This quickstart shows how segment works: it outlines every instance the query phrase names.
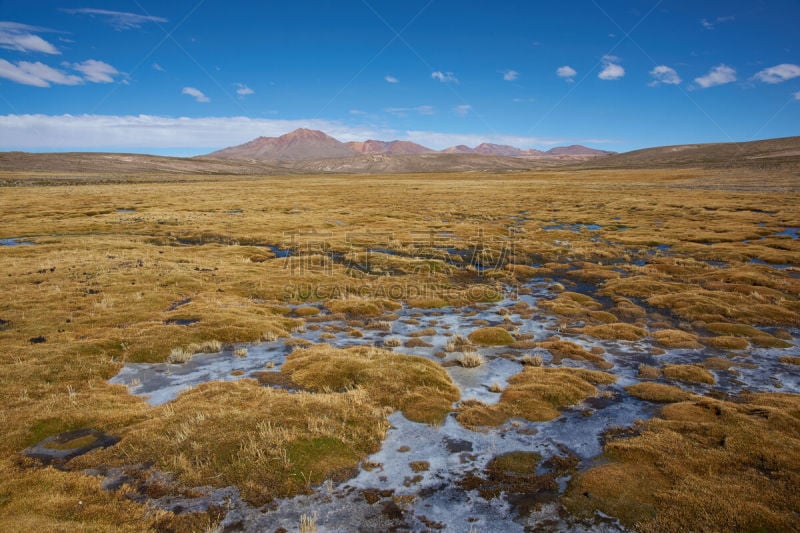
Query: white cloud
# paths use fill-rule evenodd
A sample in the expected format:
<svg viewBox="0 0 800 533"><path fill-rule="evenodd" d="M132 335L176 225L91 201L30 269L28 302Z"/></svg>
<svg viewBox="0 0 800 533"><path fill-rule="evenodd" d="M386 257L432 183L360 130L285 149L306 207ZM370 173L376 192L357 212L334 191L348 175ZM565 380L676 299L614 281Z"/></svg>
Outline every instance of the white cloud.
<svg viewBox="0 0 800 533"><path fill-rule="evenodd" d="M19 62L15 65L3 59L0 59L0 78L5 78L21 84L39 87L48 87L52 84L65 85L77 85L82 83L83 79L78 76L66 73L39 62L32 63L23 61Z"/></svg>
<svg viewBox="0 0 800 533"><path fill-rule="evenodd" d="M160 72L165 72L166 70L158 63L153 63L152 66L153 69Z"/></svg>
<svg viewBox="0 0 800 533"><path fill-rule="evenodd" d="M682 81L680 77L674 69L665 65L661 65L654 68L650 71L650 75L655 79L648 85L652 86L656 86L660 84L677 85Z"/></svg>
<svg viewBox="0 0 800 533"><path fill-rule="evenodd" d="M432 115L436 113L436 109L432 106L428 105L419 105L421 106L409 107L395 107L385 108L384 111L393 115L400 117L406 117L410 113L416 113L427 116Z"/></svg>
<svg viewBox="0 0 800 533"><path fill-rule="evenodd" d="M764 69L755 74L754 78L769 84L777 84L794 78L800 76L800 66L793 64L782 64Z"/></svg>
<svg viewBox="0 0 800 533"><path fill-rule="evenodd" d="M87 81L95 83L111 83L114 81L114 77L120 73L112 66L102 61L90 59L81 63L73 64L72 68L82 73Z"/></svg>
<svg viewBox="0 0 800 533"><path fill-rule="evenodd" d="M702 26L708 30L713 30L718 25L722 23L729 22L735 20L735 16L722 16L710 21L704 18L701 21Z"/></svg>
<svg viewBox="0 0 800 533"><path fill-rule="evenodd" d="M800 91L798 91L793 94L795 100L796 100L800 101Z"/></svg>
<svg viewBox="0 0 800 533"><path fill-rule="evenodd" d="M512 70L508 70L503 73L503 79L506 81L513 81L517 79L519 75L518 71Z"/></svg>
<svg viewBox="0 0 800 533"><path fill-rule="evenodd" d="M165 23L169 21L165 18L154 16L100 9L88 8L81 8L77 9L62 9L61 11L70 14L88 15L93 17L97 16L102 18L118 31L141 28L142 24L150 22L159 23Z"/></svg>
<svg viewBox="0 0 800 533"><path fill-rule="evenodd" d="M699 77L694 80L702 89L733 82L737 80L735 69L723 64L721 64L713 68L704 76Z"/></svg>
<svg viewBox="0 0 800 533"><path fill-rule="evenodd" d="M255 91L248 86L244 84L240 83L237 83L236 86L237 86L236 93L241 97L247 96L250 95L255 94Z"/></svg>
<svg viewBox="0 0 800 533"><path fill-rule="evenodd" d="M625 76L625 69L617 63L621 60L617 56L607 55L602 58L604 69L598 74L598 78L609 81L613 80L617 80Z"/></svg>
<svg viewBox="0 0 800 533"><path fill-rule="evenodd" d="M448 72L434 71L431 76L433 80L437 80L443 83L459 83L459 81L456 77L452 72Z"/></svg>
<svg viewBox="0 0 800 533"><path fill-rule="evenodd" d="M576 70L569 66L565 65L560 67L556 70L557 76L563 78L569 82L573 82L574 78L577 74Z"/></svg>
<svg viewBox="0 0 800 533"><path fill-rule="evenodd" d="M395 84L399 82L398 78L395 77L391 75L386 75L384 79L385 79L386 82L393 84Z"/></svg>
<svg viewBox="0 0 800 533"><path fill-rule="evenodd" d="M367 115L367 112L364 111L359 109L350 109L349 112L351 115L358 116L362 116Z"/></svg>
<svg viewBox="0 0 800 533"><path fill-rule="evenodd" d="M59 50L52 44L35 34L48 31L47 29L14 22L0 21L0 48L23 52L34 52L55 55L60 54Z"/></svg>
<svg viewBox="0 0 800 533"><path fill-rule="evenodd" d="M612 142L608 140L560 139L506 135L458 134L411 130L405 131L369 126L344 124L340 122L321 119L284 120L276 119L255 119L247 117L215 117L199 118L148 116L77 115L0 115L0 146L9 150L118 150L122 148L141 151L155 151L159 149L180 148L199 153L212 149L240 144L261 136L278 136L301 127L323 131L343 142L370 139L396 139L413 141L435 149L440 149L459 144L475 146L484 142L517 146L524 148L577 143L589 143L598 144Z"/></svg>
<svg viewBox="0 0 800 533"><path fill-rule="evenodd" d="M197 102L201 103L205 103L210 102L210 98L206 96L203 92L193 87L184 87L182 90L182 94L188 95L193 97Z"/></svg>
<svg viewBox="0 0 800 533"><path fill-rule="evenodd" d="M466 116L472 110L472 106L467 104L462 104L464 105L459 105L454 108L454 112L458 115L461 116Z"/></svg>

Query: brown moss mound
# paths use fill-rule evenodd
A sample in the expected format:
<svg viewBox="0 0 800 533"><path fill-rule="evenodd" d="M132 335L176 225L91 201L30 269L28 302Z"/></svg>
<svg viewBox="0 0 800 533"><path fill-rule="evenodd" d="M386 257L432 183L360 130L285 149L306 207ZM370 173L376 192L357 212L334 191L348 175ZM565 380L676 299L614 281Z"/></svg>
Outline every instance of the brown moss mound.
<svg viewBox="0 0 800 533"><path fill-rule="evenodd" d="M486 346L506 346L514 343L514 339L508 331L500 327L484 327L476 330L469 334L468 339L476 344Z"/></svg>
<svg viewBox="0 0 800 533"><path fill-rule="evenodd" d="M558 417L559 409L576 404L599 393L595 385L615 383L616 378L610 374L603 372L572 368L547 368L527 366L524 370L510 378L498 404L490 406L478 401L465 402L460 405L457 420L466 427L475 428L500 425L509 418L518 417L533 421L546 421Z"/></svg>
<svg viewBox="0 0 800 533"><path fill-rule="evenodd" d="M696 531L787 531L800 529L800 492L796 491L800 483L800 396L787 394L759 394L747 397L744 403L728 403L707 398L664 406L660 417L647 422L639 436L614 440L605 445L605 453L613 462L592 469L579 476L571 484L563 501L571 511L587 517L597 510L618 518L626 525L642 531L661 532Z"/></svg>
<svg viewBox="0 0 800 533"><path fill-rule="evenodd" d="M370 399L378 405L401 410L408 419L419 422L432 423L441 423L459 396L458 390L453 384L445 370L439 365L420 357L396 354L390 351L369 347L353 347L345 349L335 349L323 343L303 350L298 350L289 355L281 371L291 376L292 381L309 390L320 392L336 392L357 389L363 389Z"/></svg>

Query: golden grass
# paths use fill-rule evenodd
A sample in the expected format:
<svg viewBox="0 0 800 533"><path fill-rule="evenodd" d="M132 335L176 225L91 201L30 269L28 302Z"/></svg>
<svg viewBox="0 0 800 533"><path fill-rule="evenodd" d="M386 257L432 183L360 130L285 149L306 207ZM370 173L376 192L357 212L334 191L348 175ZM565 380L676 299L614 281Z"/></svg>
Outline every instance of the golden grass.
<svg viewBox="0 0 800 533"><path fill-rule="evenodd" d="M589 470L573 480L564 500L570 510L581 515L589 516L598 510L620 519L624 525L648 532L709 531L788 531L800 528L800 519L796 512L800 505L800 494L795 489L800 483L800 396L786 394L756 394L747 396L744 403L724 402L707 398L664 406L660 417L646 422L640 436L613 440L605 445L605 454L612 462Z"/></svg>
<svg viewBox="0 0 800 533"><path fill-rule="evenodd" d="M663 369L664 376L668 378L691 383L697 383L714 384L716 381L713 375L701 366L685 364L675 364L671 365L666 365Z"/></svg>
<svg viewBox="0 0 800 533"><path fill-rule="evenodd" d="M680 330L670 329L655 331L652 336L658 344L667 348L678 348L699 349L703 347L698 341L698 336L694 334Z"/></svg>
<svg viewBox="0 0 800 533"><path fill-rule="evenodd" d="M559 417L559 409L577 404L598 393L596 385L606 385L616 382L616 377L603 372L571 368L546 368L526 366L524 370L510 378L498 404L490 406L475 400L462 402L458 411L457 420L467 428L476 428L501 425L507 419L516 417L534 421L546 421Z"/></svg>
<svg viewBox="0 0 800 533"><path fill-rule="evenodd" d="M308 486L355 467L359 460L378 449L388 427L383 410L372 403L364 391L324 394L290 393L262 387L249 379L233 382L203 384L180 395L176 400L152 411L150 418L126 428L121 443L74 460L74 467L138 464L155 461L155 467L178 474L180 481L188 486L212 485L219 487L237 485L247 500L259 505L276 497L289 496L304 491Z"/></svg>
<svg viewBox="0 0 800 533"><path fill-rule="evenodd" d="M625 390L631 395L641 399L655 402L670 403L685 401L694 397L693 394L678 387L663 384L647 382L642 382L626 387Z"/></svg>
<svg viewBox="0 0 800 533"><path fill-rule="evenodd" d="M601 356L586 350L579 345L572 342L557 338L549 340L537 343L538 347L546 349L552 354L552 358L551 362L554 364L560 364L563 359L581 360L591 362L599 369L606 370L614 366Z"/></svg>
<svg viewBox="0 0 800 533"><path fill-rule="evenodd" d="M336 349L324 344L291 353L282 367L281 372L290 376L292 381L309 390L320 392L338 392L357 389L364 390L369 399L377 405L400 410L410 420L434 424L442 422L454 403L459 397L459 392L441 366L420 357L402 355L371 347L353 347L345 349Z"/></svg>
<svg viewBox="0 0 800 533"><path fill-rule="evenodd" d="M485 327L472 331L467 338L473 343L484 346L506 346L514 343L514 339L508 331L500 327Z"/></svg>
<svg viewBox="0 0 800 533"><path fill-rule="evenodd" d="M575 331L589 335L593 337L610 340L625 340L632 341L644 339L647 335L647 331L643 328L626 323L614 323L612 324L606 324L590 326L586 326L582 328L576 328Z"/></svg>

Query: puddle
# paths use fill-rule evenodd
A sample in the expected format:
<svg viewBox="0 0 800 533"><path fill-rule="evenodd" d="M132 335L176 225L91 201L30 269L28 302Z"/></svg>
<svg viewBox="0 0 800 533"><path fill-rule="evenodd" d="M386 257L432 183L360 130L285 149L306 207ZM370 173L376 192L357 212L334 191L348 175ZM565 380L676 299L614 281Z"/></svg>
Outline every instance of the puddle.
<svg viewBox="0 0 800 533"><path fill-rule="evenodd" d="M798 232L800 231L800 227L786 227L783 231L773 234L772 236L776 237L789 236L794 240L798 239Z"/></svg>
<svg viewBox="0 0 800 533"><path fill-rule="evenodd" d="M175 319L168 319L164 321L164 325L168 325L189 326L200 322L200 319L194 318L181 319L180 317Z"/></svg>
<svg viewBox="0 0 800 533"><path fill-rule="evenodd" d="M750 264L755 264L765 266L776 269L784 270L789 269L794 267L794 265L788 264L778 264L768 263L760 259L754 258L750 260Z"/></svg>
<svg viewBox="0 0 800 533"><path fill-rule="evenodd" d="M611 427L626 427L653 416L661 405L633 398L623 388L638 382L639 364L700 363L709 357L725 355L710 349L674 349L654 358L652 341L621 342L561 335L585 349L602 348L618 382L601 388L602 395L562 411L558 418L543 423L509 419L500 427L477 433L460 426L452 412L440 427L410 422L398 411L389 416L391 427L380 450L363 463L380 465L370 470L362 469L352 479L339 483L326 482L310 494L275 501L269 508L257 509L238 503L221 524L252 532L296 527L302 515L317 515L317 531L384 530L432 530L437 523L452 531L527 531L546 521L548 531L622 531L616 521L599 518L582 523L566 514L556 501L547 502L531 513L518 516L514 498L505 495L486 501L475 491L463 489L458 483L472 472L480 473L493 457L513 451L538 452L544 461L555 455L573 454L579 461L579 470L591 466L602 451L602 434ZM359 328L362 338L349 337L347 324L318 315L313 323L316 327L292 334L292 338L340 346L381 345L389 337L402 343L393 352L417 355L445 365L448 374L461 391L461 400L476 399L489 404L496 403L509 378L524 369L518 358L524 354L542 354L545 366L551 366L551 355L543 349L478 348L486 362L474 369L450 365L460 353L442 353L455 335L465 336L482 325L518 324L517 332L537 342L554 336L558 318L536 312L531 319L522 319L513 306L523 302L534 308L538 300L553 297L550 282L534 281L526 286L531 292L488 305L459 308L398 310L386 329ZM132 394L144 396L150 405L160 405L173 399L182 391L203 382L252 378L267 367L277 372L292 348L286 345L288 338L270 342L236 346L219 354L197 354L187 364L127 364L110 382L127 385ZM716 392L735 395L743 391L800 392L800 368L778 362L778 357L793 351L755 348L730 361L752 363L756 368L734 366L732 370L711 370L718 382L714 385L679 384L685 388L700 393ZM563 358L559 366L597 369L588 362ZM427 346L410 348L401 346L410 339L422 340ZM566 487L568 475L557 479L561 493ZM235 356L233 349L247 347L246 357ZM415 469L411 463L426 461L428 469ZM800 329L789 330L794 339L800 339Z"/></svg>
<svg viewBox="0 0 800 533"><path fill-rule="evenodd" d="M602 229L602 226L595 224L587 224L577 223L575 224L560 224L545 226L542 229L546 231L550 231L561 230L570 231L575 233L579 233L584 230L593 231L598 231Z"/></svg>
<svg viewBox="0 0 800 533"><path fill-rule="evenodd" d="M6 247L19 246L34 245L35 243L31 241L20 240L24 238L7 238L5 239L0 239L0 246L8 246Z"/></svg>

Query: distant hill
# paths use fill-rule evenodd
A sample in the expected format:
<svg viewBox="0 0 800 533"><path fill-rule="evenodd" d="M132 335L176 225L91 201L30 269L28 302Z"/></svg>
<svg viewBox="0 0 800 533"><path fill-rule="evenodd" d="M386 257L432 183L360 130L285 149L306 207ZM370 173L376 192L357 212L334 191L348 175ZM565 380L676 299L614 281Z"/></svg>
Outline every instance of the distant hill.
<svg viewBox="0 0 800 533"><path fill-rule="evenodd" d="M426 147L409 141L389 141L369 140L362 142L349 142L343 143L354 152L358 154L420 154L433 152L434 151Z"/></svg>
<svg viewBox="0 0 800 533"><path fill-rule="evenodd" d="M243 144L219 150L206 156L212 158L281 161L295 161L353 157L357 155L381 154L396 155L418 155L437 152L429 148L409 141L387 141L373 140L343 143L321 131L302 128L278 137L261 137ZM460 145L444 149L439 153L450 154L465 154L508 157L567 158L586 158L600 156L612 153L579 146L572 146L553 149L547 152L531 149L521 149L513 146L488 143L483 143L474 148L464 145Z"/></svg>
<svg viewBox="0 0 800 533"><path fill-rule="evenodd" d="M227 159L243 159L266 160L298 160L343 157L351 157L355 153L348 146L320 131L301 128L276 138L266 137L260 137L244 144L224 149L211 153L208 157Z"/></svg>
<svg viewBox="0 0 800 533"><path fill-rule="evenodd" d="M545 153L552 155L561 156L565 155L578 156L603 156L613 154L614 152L589 148L581 145L572 145L565 147L556 147L549 150Z"/></svg>
<svg viewBox="0 0 800 533"><path fill-rule="evenodd" d="M675 167L704 167L753 166L800 165L800 137L783 138L755 141L732 143L692 144L651 148L611 155L586 162L583 166L594 168L652 168Z"/></svg>

